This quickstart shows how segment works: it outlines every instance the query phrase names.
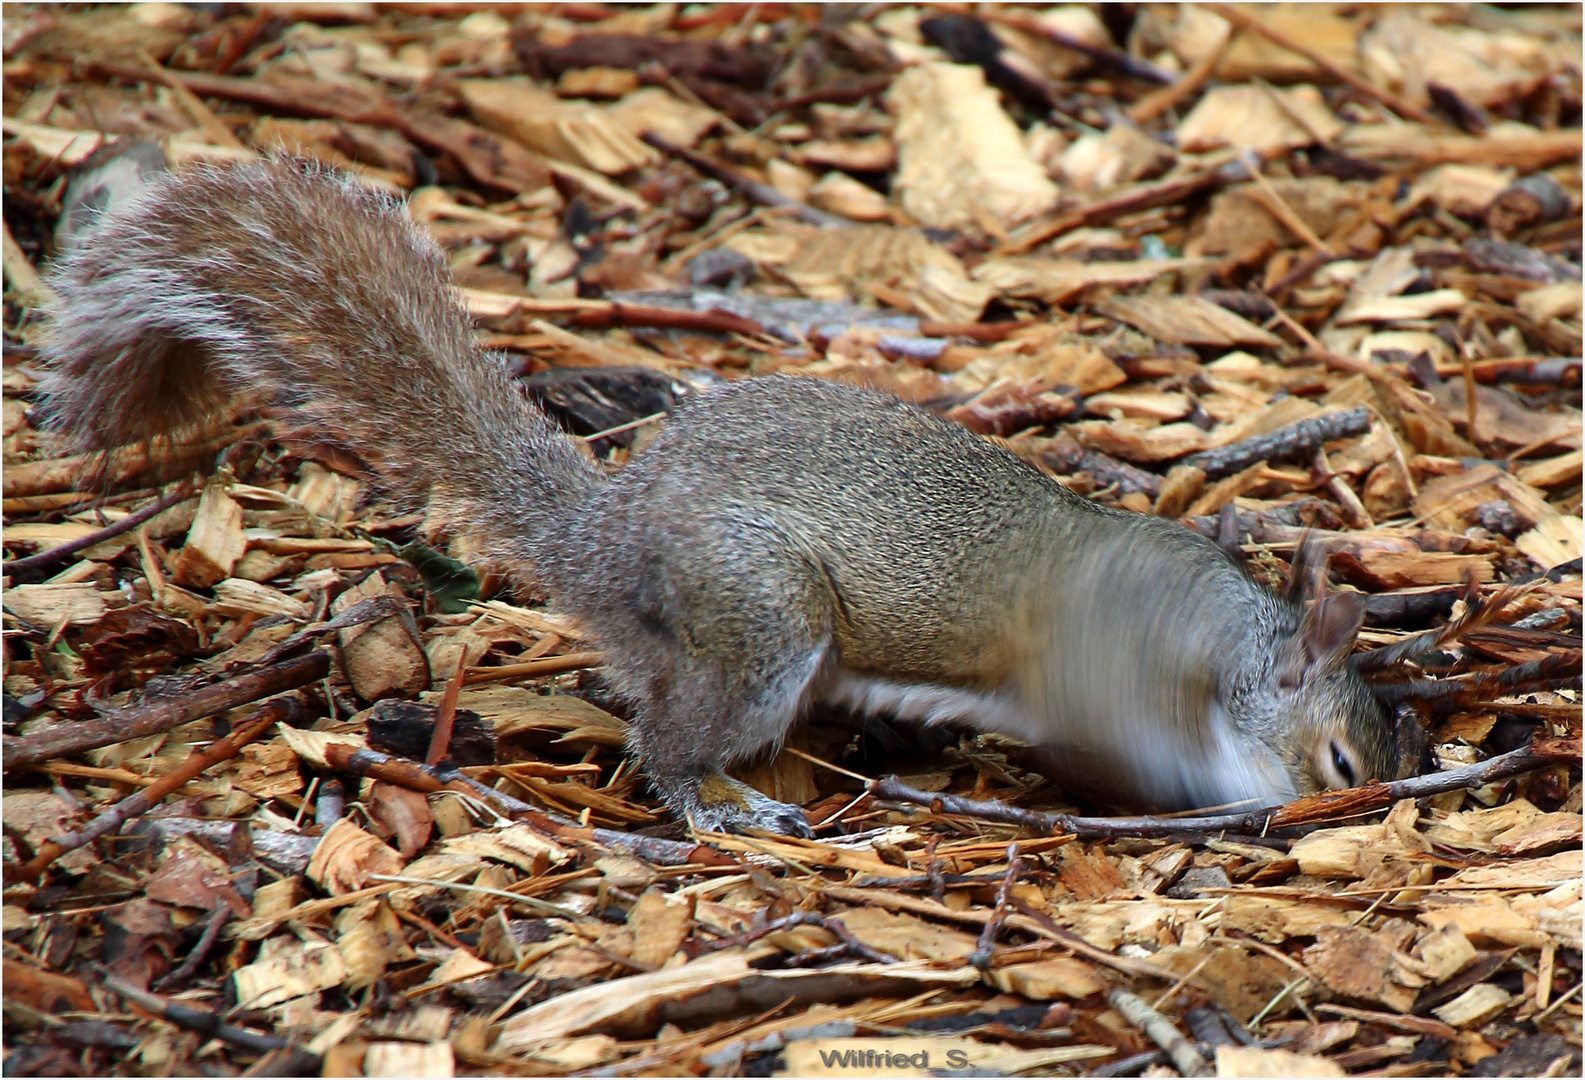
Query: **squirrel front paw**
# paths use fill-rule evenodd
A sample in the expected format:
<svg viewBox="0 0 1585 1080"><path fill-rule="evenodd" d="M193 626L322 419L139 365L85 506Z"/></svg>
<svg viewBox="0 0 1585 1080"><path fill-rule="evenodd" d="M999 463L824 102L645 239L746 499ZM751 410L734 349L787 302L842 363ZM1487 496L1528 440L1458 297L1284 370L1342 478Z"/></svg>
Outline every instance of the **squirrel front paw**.
<svg viewBox="0 0 1585 1080"><path fill-rule="evenodd" d="M722 832L760 831L812 839L814 834L801 808L769 798L748 785L716 771L708 775L673 801L700 830Z"/></svg>

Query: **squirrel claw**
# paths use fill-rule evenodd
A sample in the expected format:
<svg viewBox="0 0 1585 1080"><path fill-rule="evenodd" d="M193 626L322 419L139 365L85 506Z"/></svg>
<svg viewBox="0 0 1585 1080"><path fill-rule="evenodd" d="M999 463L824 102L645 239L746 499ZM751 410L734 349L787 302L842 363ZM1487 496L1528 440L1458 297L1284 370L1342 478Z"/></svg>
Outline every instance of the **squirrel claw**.
<svg viewBox="0 0 1585 1080"><path fill-rule="evenodd" d="M781 835L785 835L805 839L814 839L814 832L801 808L760 796L760 801L752 810L750 827Z"/></svg>
<svg viewBox="0 0 1585 1080"><path fill-rule="evenodd" d="M707 831L731 832L759 831L808 839L815 836L802 809L796 806L771 799L748 785L717 772L701 781L686 813L696 828Z"/></svg>

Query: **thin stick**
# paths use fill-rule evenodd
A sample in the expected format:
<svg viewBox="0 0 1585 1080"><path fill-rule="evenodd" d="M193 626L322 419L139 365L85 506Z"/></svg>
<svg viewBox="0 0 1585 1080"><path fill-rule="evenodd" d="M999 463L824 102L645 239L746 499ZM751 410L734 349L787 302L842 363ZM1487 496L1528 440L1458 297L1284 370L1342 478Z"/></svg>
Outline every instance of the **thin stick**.
<svg viewBox="0 0 1585 1080"><path fill-rule="evenodd" d="M1577 984L1560 996L1545 1009L1536 1015L1534 1020L1538 1022L1548 1016L1566 1001L1580 992L1585 982Z"/></svg>
<svg viewBox="0 0 1585 1080"><path fill-rule="evenodd" d="M833 764L806 752L790 746L783 746L782 751L801 758L813 764L818 765L838 774L868 784L872 778Z"/></svg>
<svg viewBox="0 0 1585 1080"><path fill-rule="evenodd" d="M968 958L971 965L983 972L991 969L995 940L1006 917L1013 889L1022 868L1016 843L1010 843L1007 849L1008 867L998 888L992 915L982 930L975 949Z"/></svg>
<svg viewBox="0 0 1585 1080"><path fill-rule="evenodd" d="M1221 46L1208 52L1190 68L1188 72L1171 84L1146 95L1124 110L1128 117L1137 124L1147 124L1176 106L1200 90L1212 77L1226 52L1240 32L1236 26Z"/></svg>
<svg viewBox="0 0 1585 1080"><path fill-rule="evenodd" d="M1080 53L1098 64L1110 67L1125 76L1166 86L1174 84L1174 77L1156 66L1113 47L1094 45L1029 16L1018 13L1004 13L991 11L982 16L988 21L1000 23L1033 35L1043 37L1064 48Z"/></svg>
<svg viewBox="0 0 1585 1080"><path fill-rule="evenodd" d="M293 697L280 697L267 703L227 737L212 744L202 751L195 751L181 764L148 786L113 805L81 828L45 842L33 858L18 871L19 879L36 883L48 867L64 854L82 847L134 817L143 814L214 765L235 757L245 746L261 737L278 722L288 720L302 708Z"/></svg>
<svg viewBox="0 0 1585 1080"><path fill-rule="evenodd" d="M1270 432L1224 446L1190 455L1177 462L1203 469L1208 479L1217 479L1240 471L1258 462L1305 457L1334 439L1364 435L1370 430L1372 420L1370 410L1362 406L1336 412L1327 413L1294 422Z"/></svg>
<svg viewBox="0 0 1585 1080"><path fill-rule="evenodd" d="M1287 996L1303 984L1311 980L1307 977L1298 977L1283 986L1249 1022L1248 1027L1253 1028L1258 1027L1267 1015ZM1215 956L1214 952L1210 955Z"/></svg>
<svg viewBox="0 0 1585 1080"><path fill-rule="evenodd" d="M1209 1066L1191 1042L1180 1033L1172 1021L1129 991L1118 988L1109 993L1108 1000L1129 1022L1140 1028L1159 1046L1168 1053L1179 1073L1186 1077L1209 1075Z"/></svg>
<svg viewBox="0 0 1585 1080"><path fill-rule="evenodd" d="M591 443L597 440L638 428L666 418L669 414L663 410L581 437L587 443Z"/></svg>
<svg viewBox="0 0 1585 1080"><path fill-rule="evenodd" d="M168 991L179 987L194 976L215 945L225 924L231 919L234 913L230 905L223 898L216 900L214 908L206 922L199 941L180 966L160 981L159 988L163 991Z"/></svg>
<svg viewBox="0 0 1585 1080"><path fill-rule="evenodd" d="M1013 897L1012 906L1039 929L1030 932L1042 933L1077 954L1130 976L1154 978L1166 983L1174 979L1175 973L1149 961L1115 955L1091 944L1074 932L1058 925L1048 916L1030 907L1020 899ZM1029 929L1020 925L1019 929Z"/></svg>
<svg viewBox="0 0 1585 1080"><path fill-rule="evenodd" d="M1260 196L1260 200L1267 210L1277 217L1281 223L1317 252L1329 258L1337 258L1336 252L1320 238L1280 195L1252 158L1249 152L1245 151L1241 155Z"/></svg>
<svg viewBox="0 0 1585 1080"><path fill-rule="evenodd" d="M785 208L800 220L822 227L840 227L854 224L849 219L827 213L784 195L770 185L755 181L704 155L673 143L651 132L646 132L641 137L643 141L665 154L682 159L704 174L743 193L752 201L768 207Z"/></svg>
<svg viewBox="0 0 1585 1080"><path fill-rule="evenodd" d="M1436 117L1390 93L1375 86L1367 80L1340 66L1283 32L1271 27L1239 5L1208 0L1202 6L1220 15L1238 28L1255 32L1276 44L1307 59L1331 75L1397 113L1433 127L1441 127Z"/></svg>
<svg viewBox="0 0 1585 1080"><path fill-rule="evenodd" d="M1214 951L1208 953L1208 954L1170 987L1159 995L1149 1006L1154 1009L1158 1009L1168 1000L1177 993L1207 966L1216 955Z"/></svg>
<svg viewBox="0 0 1585 1080"><path fill-rule="evenodd" d="M286 1040L274 1035L255 1032L227 1023L216 1013L175 1004L139 988L124 979L111 975L103 979L104 987L130 1003L146 1010L177 1026L216 1038L247 1051L260 1054L288 1048L298 1049Z"/></svg>
<svg viewBox="0 0 1585 1080"><path fill-rule="evenodd" d="M819 821L810 823L811 829L818 829L835 826L844 815L864 800L870 798L869 792L865 791L860 793L834 813Z"/></svg>
<svg viewBox="0 0 1585 1080"><path fill-rule="evenodd" d="M435 879L404 875L368 874L367 880L380 882L420 886L482 894L501 898L524 905L543 914L553 915L576 922L586 917L569 908L532 897L494 888Z"/></svg>
<svg viewBox="0 0 1585 1080"><path fill-rule="evenodd" d="M995 801L981 801L913 789L894 777L872 782L867 788L878 798L920 805L942 813L1015 825L1048 834L1060 833L1081 836L1156 835L1232 831L1260 836L1270 829L1308 824L1371 812L1404 798L1414 798L1462 788L1476 787L1566 760L1577 760L1581 751L1578 736L1537 739L1526 746L1479 763L1423 776L1310 795L1283 805L1246 812L1183 818L1155 816L1117 817L1084 817L1022 809Z"/></svg>
<svg viewBox="0 0 1585 1080"><path fill-rule="evenodd" d="M65 561L71 555L137 527L167 509L191 497L191 487L184 483L169 493L150 504L103 528L40 553L0 564L0 573L8 575L34 571Z"/></svg>
<svg viewBox="0 0 1585 1080"><path fill-rule="evenodd" d="M1199 172L1135 186L1082 207L1059 214L1056 218L1028 226L1026 230L1011 237L994 252L994 256L1021 254L1048 240L1079 227L1104 225L1128 213L1179 203L1203 189L1240 182L1246 178L1248 170L1244 162L1236 160Z"/></svg>
<svg viewBox="0 0 1585 1080"><path fill-rule="evenodd" d="M1466 394L1466 407L1467 437L1472 442L1476 442L1477 400L1473 363L1467 351L1461 350L1462 372Z"/></svg>
<svg viewBox="0 0 1585 1080"><path fill-rule="evenodd" d="M151 55L145 50L139 49L137 55L148 68L152 79L168 87L182 104L183 108L216 144L230 149L247 151L247 147L217 115L181 81L175 78Z"/></svg>
<svg viewBox="0 0 1585 1080"><path fill-rule="evenodd" d="M459 654L455 672L446 685L436 711L430 744L426 756L425 765L433 767L446 757L449 747L457 705L466 665L466 650Z"/></svg>
<svg viewBox="0 0 1585 1080"><path fill-rule="evenodd" d="M1535 588L1533 584L1518 586L1504 585L1482 602L1477 589L1466 590L1464 613L1441 627L1409 636L1393 644L1357 654L1350 658L1350 664L1358 671L1364 673L1383 670L1437 649L1487 625L1510 604Z"/></svg>
<svg viewBox="0 0 1585 1080"><path fill-rule="evenodd" d="M470 686L482 683L502 681L509 679L534 677L599 666L604 660L603 653L592 652L578 652L516 664L470 669L464 680L464 685Z"/></svg>
<svg viewBox="0 0 1585 1080"><path fill-rule="evenodd" d="M897 958L861 943L839 919L808 911L797 911L785 917L771 921L740 934L720 939L707 945L702 951L708 953L727 948L744 946L771 934L807 925L822 929L836 937L839 943L833 950L840 952L850 952L870 963L892 964L897 962ZM821 954L829 954L833 949L815 950Z"/></svg>
<svg viewBox="0 0 1585 1080"><path fill-rule="evenodd" d="M324 678L330 671L330 653L318 648L302 656L211 684L180 699L141 704L94 720L70 725L59 725L24 736L5 739L0 757L6 770L39 764L53 758L167 731L177 726L312 683Z"/></svg>
<svg viewBox="0 0 1585 1080"><path fill-rule="evenodd" d="M616 326L687 330L727 334L740 333L752 336L765 334L764 326L754 320L717 308L704 311L640 305L612 301L607 309L588 309L575 314L571 321L578 326L596 328Z"/></svg>

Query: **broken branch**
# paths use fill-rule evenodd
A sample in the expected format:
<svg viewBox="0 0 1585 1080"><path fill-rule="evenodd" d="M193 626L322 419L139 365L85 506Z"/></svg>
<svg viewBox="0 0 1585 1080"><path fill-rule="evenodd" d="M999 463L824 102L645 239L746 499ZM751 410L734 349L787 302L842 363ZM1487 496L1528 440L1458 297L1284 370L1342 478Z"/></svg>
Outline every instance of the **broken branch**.
<svg viewBox="0 0 1585 1080"><path fill-rule="evenodd" d="M5 738L3 748L3 766L6 771L33 765L62 756L167 731L176 726L312 683L324 678L330 672L331 660L329 652L317 649L302 656L205 686L181 699L140 704L90 721L68 725L59 725L19 737Z"/></svg>
<svg viewBox="0 0 1585 1080"><path fill-rule="evenodd" d="M8 576L36 571L62 562L75 553L128 531L148 521L161 512L180 503L193 495L190 486L183 484L171 492L139 510L105 527L40 553L0 564L0 572Z"/></svg>
<svg viewBox="0 0 1585 1080"><path fill-rule="evenodd" d="M704 155L677 145L651 132L645 132L641 137L643 141L666 154L682 159L704 174L742 193L753 202L769 207L788 208L793 216L808 223L827 228L852 225L850 220L822 211L784 195L768 184L755 181Z"/></svg>
<svg viewBox="0 0 1585 1080"><path fill-rule="evenodd" d="M1178 463L1202 468L1208 479L1218 479L1264 461L1291 459L1308 455L1331 440L1361 435L1370 431L1371 411L1363 406L1348 410L1324 414L1295 422L1271 432L1224 446L1189 455Z"/></svg>
<svg viewBox="0 0 1585 1080"><path fill-rule="evenodd" d="M279 697L265 704L227 737L212 744L204 750L195 750L186 761L148 786L111 806L83 827L45 842L33 858L19 870L20 880L36 883L46 870L64 854L82 847L152 808L213 766L236 756L246 745L257 740L278 722L289 721L303 710L294 697Z"/></svg>
<svg viewBox="0 0 1585 1080"><path fill-rule="evenodd" d="M1416 798L1462 788L1478 787L1518 774L1579 757L1580 745L1576 737L1539 739L1526 746L1479 763L1417 777L1318 793L1278 806L1244 812L1188 817L1145 816L1125 817L1086 817L1022 809L997 801L982 801L917 790L892 777L868 783L867 788L875 798L924 806L931 811L1020 826L1048 834L1069 833L1082 837L1134 835L1159 836L1175 833L1233 831L1261 835L1271 829L1318 823L1327 820L1372 812L1405 798Z"/></svg>

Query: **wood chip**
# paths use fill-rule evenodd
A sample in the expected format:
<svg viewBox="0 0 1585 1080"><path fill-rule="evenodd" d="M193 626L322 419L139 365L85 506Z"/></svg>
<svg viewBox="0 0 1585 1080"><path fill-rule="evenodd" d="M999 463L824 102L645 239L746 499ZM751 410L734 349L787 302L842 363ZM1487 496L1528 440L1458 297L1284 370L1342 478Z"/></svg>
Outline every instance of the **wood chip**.
<svg viewBox="0 0 1585 1080"><path fill-rule="evenodd" d="M894 182L903 210L927 226L984 231L979 217L982 213L1004 228L1054 208L1060 191L1026 152L1017 129L976 67L929 62L910 69L898 78L888 96L888 105L897 118L898 173Z"/></svg>

